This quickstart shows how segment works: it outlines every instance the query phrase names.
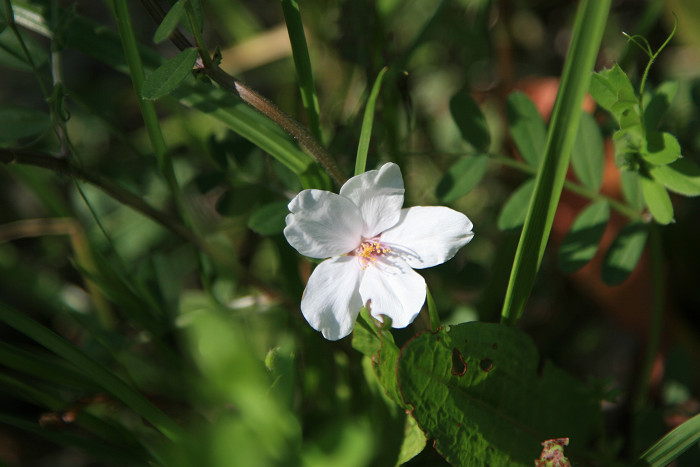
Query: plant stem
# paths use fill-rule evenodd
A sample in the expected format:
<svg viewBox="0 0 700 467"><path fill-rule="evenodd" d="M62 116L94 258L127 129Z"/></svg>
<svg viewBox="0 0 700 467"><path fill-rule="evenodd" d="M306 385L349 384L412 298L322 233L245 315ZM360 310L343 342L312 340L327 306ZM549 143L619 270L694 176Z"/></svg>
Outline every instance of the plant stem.
<svg viewBox="0 0 700 467"><path fill-rule="evenodd" d="M663 328L663 317L665 298L664 290L663 257L661 238L658 224L650 223L650 239L649 244L650 248L652 279L652 306L649 333L638 383L634 391L634 396L632 400L632 408L636 410L640 409L646 400L655 358L659 350Z"/></svg>

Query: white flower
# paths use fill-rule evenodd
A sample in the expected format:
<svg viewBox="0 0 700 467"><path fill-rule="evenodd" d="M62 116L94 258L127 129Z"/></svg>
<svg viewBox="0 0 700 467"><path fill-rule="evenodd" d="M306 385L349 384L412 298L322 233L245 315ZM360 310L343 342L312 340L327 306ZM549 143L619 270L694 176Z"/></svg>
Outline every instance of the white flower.
<svg viewBox="0 0 700 467"><path fill-rule="evenodd" d="M284 234L288 242L301 254L313 258L329 258L317 266L310 277L301 302L302 313L311 326L330 340L338 340L349 334L363 305L367 306L373 316L381 321L381 315L390 317L394 328L404 328L415 319L424 304L426 293L425 280L411 268L421 269L441 264L454 256L458 250L473 238L472 223L465 215L446 207L415 207L403 209L404 188L400 169L396 164L387 163L378 170L369 171L349 179L341 188L339 194L313 189L301 191L289 204Z"/></svg>

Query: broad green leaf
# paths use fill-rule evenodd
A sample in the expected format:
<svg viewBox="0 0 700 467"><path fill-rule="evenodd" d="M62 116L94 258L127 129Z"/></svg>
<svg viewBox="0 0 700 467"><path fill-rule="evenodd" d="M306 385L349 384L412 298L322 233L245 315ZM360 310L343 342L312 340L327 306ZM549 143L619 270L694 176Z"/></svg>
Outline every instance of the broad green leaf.
<svg viewBox="0 0 700 467"><path fill-rule="evenodd" d="M427 442L425 435L418 425L415 419L411 416L407 416L403 442L399 454L397 465L402 465L423 451Z"/></svg>
<svg viewBox="0 0 700 467"><path fill-rule="evenodd" d="M657 222L665 225L673 221L673 207L669 196L664 186L655 180L643 176L640 179L642 193L649 210Z"/></svg>
<svg viewBox="0 0 700 467"><path fill-rule="evenodd" d="M628 203L640 211L644 208L644 200L642 194L639 180L640 178L638 172L623 170L620 174L622 191L624 197L628 202Z"/></svg>
<svg viewBox="0 0 700 467"><path fill-rule="evenodd" d="M603 200L590 205L579 214L561 244L558 257L559 267L566 273L573 273L589 262L593 257L598 249L599 242L606 228L610 213L607 201Z"/></svg>
<svg viewBox="0 0 700 467"><path fill-rule="evenodd" d="M649 132L647 135L646 144L642 146L641 151L642 157L648 162L659 165L671 163L675 161L681 157L681 148L676 138L672 134L665 132Z"/></svg>
<svg viewBox="0 0 700 467"><path fill-rule="evenodd" d="M510 131L514 142L522 158L532 167L537 167L543 157L546 139L546 125L535 105L528 96L521 92L515 92L508 96L506 104L506 113L510 128Z"/></svg>
<svg viewBox="0 0 700 467"><path fill-rule="evenodd" d="M592 75L589 90L590 94L599 105L612 113L619 123L623 112L637 105L637 98L633 87L627 76L617 64L613 68L603 70Z"/></svg>
<svg viewBox="0 0 700 467"><path fill-rule="evenodd" d="M648 234L647 226L641 222L632 222L623 228L613 242L607 252L603 262L602 271L602 278L605 283L610 286L619 285L627 279L636 266L643 252L646 242Z"/></svg>
<svg viewBox="0 0 700 467"><path fill-rule="evenodd" d="M652 166L649 171L651 176L656 180L663 184L668 190L687 196L696 196L700 195L700 167L690 160L686 158L682 158L669 165Z"/></svg>
<svg viewBox="0 0 700 467"><path fill-rule="evenodd" d="M698 414L683 423L667 434L641 455L636 465L643 465L653 467L663 467L669 465L685 451L697 443L700 438L700 414Z"/></svg>
<svg viewBox="0 0 700 467"><path fill-rule="evenodd" d="M462 158L449 168L439 183L436 189L436 195L443 201L449 203L465 195L477 185L484 175L487 169L488 157L483 155L475 155Z"/></svg>
<svg viewBox="0 0 700 467"><path fill-rule="evenodd" d="M645 107L644 113L645 125L648 131L656 130L661 119L670 107L673 100L678 91L679 85L677 81L668 81L661 84L654 92L650 100Z"/></svg>
<svg viewBox="0 0 700 467"><path fill-rule="evenodd" d="M285 218L289 211L287 207L288 203L283 201L280 201L267 204L254 211L251 215L248 222L248 227L252 230L262 235L272 235L280 233L284 230L285 224Z"/></svg>
<svg viewBox="0 0 700 467"><path fill-rule="evenodd" d="M435 438L435 448L453 465L524 465L531 466L539 456L542 441L566 435L572 440L566 454L575 461L577 454L585 453L596 434L601 418L598 402L572 377L547 362L543 364L531 339L517 328L487 323L469 322L431 333L426 332L409 341L401 350L398 365L398 376L401 393L427 438Z"/></svg>
<svg viewBox="0 0 700 467"><path fill-rule="evenodd" d="M142 98L148 100L155 100L170 93L175 89L190 75L198 56L198 50L195 48L190 48L182 51L149 74L144 82L142 92Z"/></svg>
<svg viewBox="0 0 700 467"><path fill-rule="evenodd" d="M25 138L39 135L48 130L51 126L51 119L48 113L30 109L11 107L2 107L0 110L0 143L10 143Z"/></svg>
<svg viewBox="0 0 700 467"><path fill-rule="evenodd" d="M451 98L450 103L450 108L451 114L455 122L458 126L462 135L463 139L476 149L483 152L487 152L490 145L490 135L485 118L478 105L468 93L464 92L460 92Z"/></svg>
<svg viewBox="0 0 700 467"><path fill-rule="evenodd" d="M190 0L178 0L170 9L163 19L161 23L156 30L154 34L153 40L155 43L159 43L168 38L176 28L183 17L185 12L185 5Z"/></svg>
<svg viewBox="0 0 700 467"><path fill-rule="evenodd" d="M585 186L598 193L602 184L605 156L602 136L599 128L594 118L591 114L584 112L581 117L581 120L577 136L572 151L571 161L572 167L579 181Z"/></svg>
<svg viewBox="0 0 700 467"><path fill-rule="evenodd" d="M499 215L498 222L498 226L500 230L513 230L521 228L523 226L532 194L534 189L535 179L531 178L525 182L509 197Z"/></svg>

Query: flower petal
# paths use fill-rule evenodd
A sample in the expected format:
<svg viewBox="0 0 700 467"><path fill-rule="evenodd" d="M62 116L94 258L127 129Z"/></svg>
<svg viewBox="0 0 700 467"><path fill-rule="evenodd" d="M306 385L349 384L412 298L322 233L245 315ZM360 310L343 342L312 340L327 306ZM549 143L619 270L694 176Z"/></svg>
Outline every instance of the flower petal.
<svg viewBox="0 0 700 467"><path fill-rule="evenodd" d="M399 255L413 268L419 269L431 267L442 263L452 258L460 248L467 244L473 237L471 221L463 214L446 207L424 207L420 206L402 209L400 219L396 225L382 234L381 242L391 248L392 252Z"/></svg>
<svg viewBox="0 0 700 467"><path fill-rule="evenodd" d="M338 340L348 335L352 330L357 317L363 305L358 289L358 285L362 272L356 257L352 256L343 256L326 260L319 264L311 274L302 298L301 309L305 318L313 328L321 332L327 340Z"/></svg>
<svg viewBox="0 0 700 467"><path fill-rule="evenodd" d="M359 209L351 201L344 197L327 191L311 189L300 192L288 205L291 214L287 215L284 234L288 242L301 254L313 258L325 258L342 255L351 251L361 243L361 239L363 224Z"/></svg>
<svg viewBox="0 0 700 467"><path fill-rule="evenodd" d="M364 224L362 235L366 238L372 238L396 224L399 218L400 212L404 199L404 185L399 167L392 163L386 163L378 170L372 170L351 178L340 188L340 195L348 198L354 202L360 210Z"/></svg>
<svg viewBox="0 0 700 467"><path fill-rule="evenodd" d="M371 315L381 321L381 314L392 318L392 328L403 328L410 324L419 313L425 301L426 295L426 285L424 279L399 258L392 258L390 263L383 261L371 266L364 270L364 274L360 283L359 291L362 298L362 304L370 300L370 307Z"/></svg>

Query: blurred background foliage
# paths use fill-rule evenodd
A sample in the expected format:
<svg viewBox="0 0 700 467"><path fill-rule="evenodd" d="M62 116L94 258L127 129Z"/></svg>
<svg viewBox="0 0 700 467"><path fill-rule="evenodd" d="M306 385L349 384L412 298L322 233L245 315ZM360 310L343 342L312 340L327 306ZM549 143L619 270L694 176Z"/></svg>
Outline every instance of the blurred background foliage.
<svg viewBox="0 0 700 467"><path fill-rule="evenodd" d="M281 236L286 203L302 186L289 169L206 114L164 98L156 107L184 201L184 217L195 232L215 245L222 257L209 257L156 222L84 182L43 169L15 164L0 168L0 299L5 323L0 330L0 460L8 465L139 465L151 460L166 465L391 465L420 451L420 440L402 444L406 416L387 400L349 341L329 343L307 325L297 308L310 267ZM466 90L477 100L489 123L492 152L518 157L505 125L505 97L515 89L526 92L546 119L555 95L577 2L458 0L309 0L300 3L319 100L323 142L346 174L350 175L359 138L364 103L379 71L388 64L375 118L367 168L392 160L403 168L407 205L443 204L435 192L443 173L468 151L448 106L453 95ZM649 330L650 272L646 257L624 285L603 286L597 261L570 276L557 269L555 250L583 203L578 196L565 192L553 227L552 242L521 324L548 359L606 393L606 432L598 450L610 459L629 461L664 433L700 410L700 302L697 240L700 236L700 205L692 199L673 197L676 222L663 230L667 298L662 351L656 361L650 397L640 412L631 410L629 396ZM0 145L57 153L62 149L38 81L49 78L49 56L60 69L71 158L81 167L127 189L172 218L179 215L153 155L129 75L78 50L21 30L41 77L17 54L19 44L9 26L0 35L0 110L10 115L31 111L35 121L25 133L25 126L0 128ZM622 0L614 2L596 69L619 64L637 84L647 60L621 33L643 34L653 46L664 42L677 16L679 32L651 70L649 87L671 79L681 86L663 127L677 135L686 158L700 161L700 7L695 0L650 1ZM505 201L528 175L491 161L484 179L467 194L449 203L474 221L476 237L454 260L424 272L444 324L498 319L519 231L500 231L497 220ZM303 122L304 114L281 5L274 0L202 0L206 44L221 53L221 66ZM46 327L143 394L148 405L184 428L184 440L171 446L158 435L158 425L114 393L112 384L36 336ZM108 2L31 0L20 3L40 8L52 28L70 27L70 15L80 15L115 30ZM128 3L139 42L168 58L178 52L170 42L152 43L156 26L138 2ZM619 172L608 163L602 192L620 197ZM430 444L408 465L438 465L441 459ZM399 345L426 326L426 319L394 333ZM614 122L598 113L608 147ZM698 465L698 446L681 458L680 465ZM17 313L35 320L20 330L9 318ZM603 242L610 242L623 223L611 221Z"/></svg>

